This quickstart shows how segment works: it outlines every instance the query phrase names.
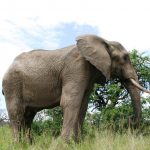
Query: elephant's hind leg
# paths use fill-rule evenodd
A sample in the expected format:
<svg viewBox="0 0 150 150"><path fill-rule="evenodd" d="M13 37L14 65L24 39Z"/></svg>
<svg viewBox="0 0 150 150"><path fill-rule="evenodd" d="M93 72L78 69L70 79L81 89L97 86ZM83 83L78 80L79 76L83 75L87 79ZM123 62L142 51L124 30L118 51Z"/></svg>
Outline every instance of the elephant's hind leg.
<svg viewBox="0 0 150 150"><path fill-rule="evenodd" d="M28 107L25 109L24 118L24 124L25 122L24 127L24 135L27 140L30 144L32 144L32 140L31 129L31 125L36 114L36 111L33 109Z"/></svg>
<svg viewBox="0 0 150 150"><path fill-rule="evenodd" d="M24 109L23 107L15 105L10 105L13 107L9 108L8 106L8 110L10 121L12 128L14 137L16 142L18 142L22 140L26 140L31 144L32 144L31 127L31 125L33 121L34 117L36 114L36 112L29 109Z"/></svg>
<svg viewBox="0 0 150 150"><path fill-rule="evenodd" d="M20 100L17 98L13 99L12 98L9 102L9 104L7 104L7 108L10 121L13 132L14 137L16 142L19 142L21 139L22 134L21 133L23 129L24 115L24 108L17 103Z"/></svg>
<svg viewBox="0 0 150 150"><path fill-rule="evenodd" d="M13 131L13 136L14 134L15 141L19 141L21 140L21 136L22 126L24 119L24 104L22 96L22 83L21 81L19 72L16 70L10 70L3 80L3 88L6 104L7 109L10 121L11 126Z"/></svg>

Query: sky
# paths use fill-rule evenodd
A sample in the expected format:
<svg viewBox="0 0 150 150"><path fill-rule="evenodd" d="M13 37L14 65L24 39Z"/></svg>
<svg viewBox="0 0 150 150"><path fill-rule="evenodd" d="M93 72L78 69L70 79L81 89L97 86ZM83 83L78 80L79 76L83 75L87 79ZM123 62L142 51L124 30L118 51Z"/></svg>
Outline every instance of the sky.
<svg viewBox="0 0 150 150"><path fill-rule="evenodd" d="M150 55L150 0L0 0L0 82L4 74L8 67L16 56L22 52L40 48L45 49L55 49L63 47L71 44L75 44L75 39L78 35L85 34L89 33L98 35L108 40L118 41L123 44L125 48L129 51L136 49L140 52L146 52L146 54ZM0 109L5 107L4 99L0 92ZM1 83L0 85L0 90L1 92Z"/></svg>

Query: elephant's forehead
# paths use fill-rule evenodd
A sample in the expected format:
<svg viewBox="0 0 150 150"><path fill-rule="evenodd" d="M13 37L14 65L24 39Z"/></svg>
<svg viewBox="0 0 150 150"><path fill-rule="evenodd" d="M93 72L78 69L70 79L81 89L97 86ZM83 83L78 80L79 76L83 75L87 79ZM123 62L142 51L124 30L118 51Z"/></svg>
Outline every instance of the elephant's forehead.
<svg viewBox="0 0 150 150"><path fill-rule="evenodd" d="M121 56L128 55L128 52L125 50L119 51L121 50L115 50L112 52L112 56Z"/></svg>

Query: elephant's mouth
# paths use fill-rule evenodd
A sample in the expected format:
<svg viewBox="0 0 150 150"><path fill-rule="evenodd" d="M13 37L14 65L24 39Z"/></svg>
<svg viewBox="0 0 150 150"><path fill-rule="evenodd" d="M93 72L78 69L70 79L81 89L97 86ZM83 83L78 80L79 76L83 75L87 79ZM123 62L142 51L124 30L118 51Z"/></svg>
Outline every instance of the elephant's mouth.
<svg viewBox="0 0 150 150"><path fill-rule="evenodd" d="M141 86L140 84L133 79L131 78L127 79L136 87L140 90L142 91L150 94L150 91Z"/></svg>

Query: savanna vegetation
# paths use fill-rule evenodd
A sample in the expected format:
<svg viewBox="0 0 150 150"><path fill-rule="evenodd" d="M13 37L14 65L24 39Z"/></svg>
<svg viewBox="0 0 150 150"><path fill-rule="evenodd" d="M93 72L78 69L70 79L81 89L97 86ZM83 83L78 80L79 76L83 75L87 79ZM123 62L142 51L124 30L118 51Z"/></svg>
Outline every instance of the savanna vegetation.
<svg viewBox="0 0 150 150"><path fill-rule="evenodd" d="M9 125L4 125L0 127L0 150L26 149L41 150L39 149L60 150L99 150L124 150L128 149L135 150L146 150L150 149L150 96L143 93L141 93L142 99L142 114L141 123L138 129L134 130L130 126L128 121L130 117L132 118L133 111L131 105L131 101L127 91L125 89L120 83L119 80L112 80L114 81L109 81L103 86L96 84L92 93L89 98L89 107L84 124L82 134L80 138L78 144L71 141L69 145L65 144L59 137L62 125L63 117L61 109L59 107L49 110L45 110L38 114L35 119L32 127L34 139L34 145L29 145L24 142L17 144L13 142ZM134 66L137 72L139 78L140 84L144 86L145 88L150 89L150 57L144 54L139 53L134 49L130 54L131 59Z"/></svg>
<svg viewBox="0 0 150 150"><path fill-rule="evenodd" d="M34 144L30 145L24 142L18 143L17 144L13 142L11 135L10 129L8 126L4 126L0 128L0 149L3 150L149 150L150 144L150 136L148 135L143 135L136 132L132 132L129 130L121 134L117 132L112 132L112 130L105 129L105 130L92 129L90 128L80 143L75 143L72 141L68 144L64 143L60 138L60 137L55 138L57 137L52 136L51 132L46 130L40 135L36 135L38 134L34 133Z"/></svg>

